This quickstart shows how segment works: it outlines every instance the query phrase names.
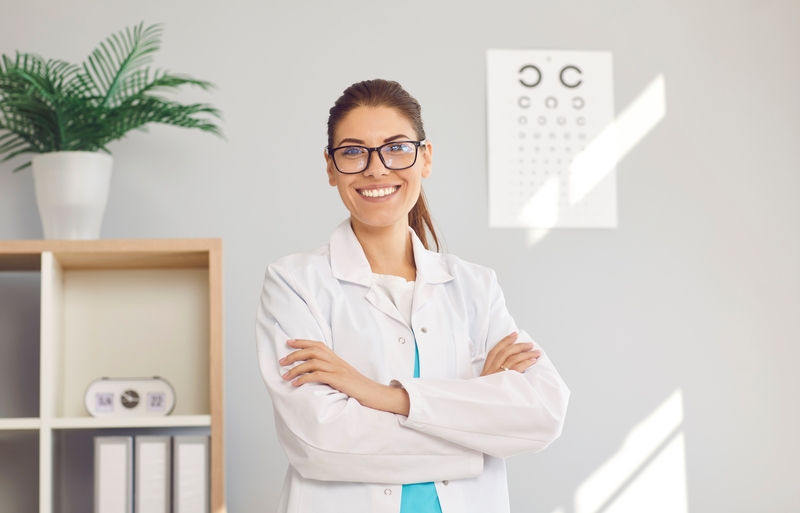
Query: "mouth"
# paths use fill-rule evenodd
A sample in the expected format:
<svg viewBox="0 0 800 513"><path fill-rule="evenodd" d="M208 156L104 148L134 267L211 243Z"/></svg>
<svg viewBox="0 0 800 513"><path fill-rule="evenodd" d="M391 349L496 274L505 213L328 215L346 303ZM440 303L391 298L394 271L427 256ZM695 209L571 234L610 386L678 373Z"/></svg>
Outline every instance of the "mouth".
<svg viewBox="0 0 800 513"><path fill-rule="evenodd" d="M389 196L393 195L400 187L399 185L390 186L379 188L374 188L356 189L361 196L369 198L377 198Z"/></svg>

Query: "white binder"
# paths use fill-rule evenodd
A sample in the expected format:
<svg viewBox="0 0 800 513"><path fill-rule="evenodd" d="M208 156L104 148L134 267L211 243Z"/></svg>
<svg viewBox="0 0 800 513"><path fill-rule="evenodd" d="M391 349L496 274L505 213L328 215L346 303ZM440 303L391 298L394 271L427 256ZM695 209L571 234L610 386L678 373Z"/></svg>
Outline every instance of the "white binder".
<svg viewBox="0 0 800 513"><path fill-rule="evenodd" d="M210 479L209 436L175 436L173 440L173 513L209 513L210 509L209 484Z"/></svg>
<svg viewBox="0 0 800 513"><path fill-rule="evenodd" d="M133 513L133 440L130 436L114 437L99 436L94 438L95 453L94 458L94 513Z"/></svg>
<svg viewBox="0 0 800 513"><path fill-rule="evenodd" d="M135 476L134 480L135 492L135 513L170 513L171 471L171 436L136 436L135 441Z"/></svg>

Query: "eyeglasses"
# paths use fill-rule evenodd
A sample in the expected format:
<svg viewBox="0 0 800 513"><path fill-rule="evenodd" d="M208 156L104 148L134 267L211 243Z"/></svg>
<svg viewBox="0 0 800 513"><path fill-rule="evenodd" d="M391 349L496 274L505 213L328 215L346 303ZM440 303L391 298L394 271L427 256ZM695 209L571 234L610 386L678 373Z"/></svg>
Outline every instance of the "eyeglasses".
<svg viewBox="0 0 800 513"><path fill-rule="evenodd" d="M372 151L377 152L382 163L388 170L402 170L412 167L416 161L419 147L426 144L426 140L419 141L395 141L373 148L362 146L342 146L335 148L326 148L327 153L332 157L336 169L342 174L354 174L361 173L369 167Z"/></svg>

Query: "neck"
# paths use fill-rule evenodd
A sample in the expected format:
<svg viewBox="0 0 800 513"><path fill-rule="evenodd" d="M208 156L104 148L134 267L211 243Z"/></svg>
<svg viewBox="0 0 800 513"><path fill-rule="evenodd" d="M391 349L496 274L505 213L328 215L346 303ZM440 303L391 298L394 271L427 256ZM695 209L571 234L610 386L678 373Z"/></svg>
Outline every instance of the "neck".
<svg viewBox="0 0 800 513"><path fill-rule="evenodd" d="M416 280L416 267L414 259L412 242L407 223L402 223L395 225L383 227L374 227L363 225L351 217L351 225L358 240L361 245L373 273L393 275L402 277L409 281Z"/></svg>

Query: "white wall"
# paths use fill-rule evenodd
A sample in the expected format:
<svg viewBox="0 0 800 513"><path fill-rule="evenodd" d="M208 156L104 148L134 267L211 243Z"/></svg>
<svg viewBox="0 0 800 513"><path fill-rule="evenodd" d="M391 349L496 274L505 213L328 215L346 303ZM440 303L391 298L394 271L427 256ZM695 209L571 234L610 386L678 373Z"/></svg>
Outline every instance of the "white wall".
<svg viewBox="0 0 800 513"><path fill-rule="evenodd" d="M254 359L254 315L265 266L283 255L325 244L332 228L346 215L335 191L327 186L322 161L327 111L341 91L354 81L377 77L399 80L423 105L428 136L435 146L434 173L425 185L433 213L452 253L496 269L516 320L546 348L574 393L563 437L542 454L513 457L508 463L513 510L536 513L626 511L658 468L671 478L650 480L665 494L680 495L681 482L687 482L689 512L799 511L800 413L798 405L800 346L800 179L798 174L800 9L795 1L745 0L627 2L622 0L561 2L497 0L473 7L463 2L279 2L186 0L126 2L33 0L5 4L0 22L0 54L18 49L78 62L107 34L140 21L166 23L166 34L157 65L216 82L215 94L187 93L181 99L208 101L225 111L227 143L199 133L157 127L114 144L115 169L103 238L223 237L225 250L227 477L230 512L274 511L287 462L275 438L270 402ZM602 49L614 52L617 111L624 109L659 73L666 78L667 117L618 165L620 227L615 230L561 230L530 246L525 230L487 228L484 50L488 48ZM0 239L41 238L30 170L11 174L12 164L0 165ZM679 390L682 405L667 436L620 450L629 434L654 437L660 416L651 414Z"/></svg>

